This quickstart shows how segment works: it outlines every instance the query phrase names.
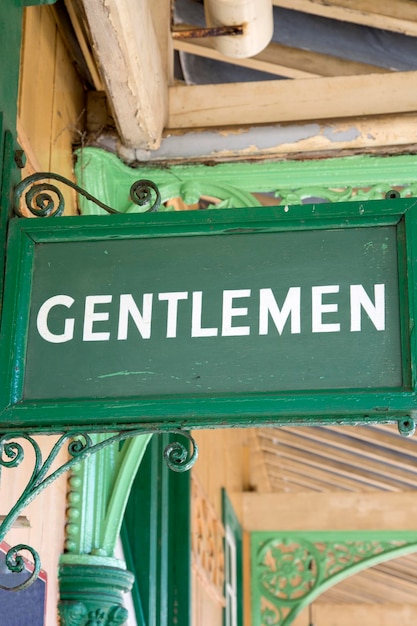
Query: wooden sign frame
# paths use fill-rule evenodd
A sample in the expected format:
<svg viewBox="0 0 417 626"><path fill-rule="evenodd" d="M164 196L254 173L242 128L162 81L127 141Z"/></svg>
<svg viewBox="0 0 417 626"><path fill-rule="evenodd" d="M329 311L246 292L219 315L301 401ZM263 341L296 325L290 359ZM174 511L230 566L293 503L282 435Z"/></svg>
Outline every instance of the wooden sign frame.
<svg viewBox="0 0 417 626"><path fill-rule="evenodd" d="M10 225L1 338L1 394L0 421L3 431L59 432L87 427L90 431L119 430L137 427L145 429L200 428L294 424L366 423L401 420L410 424L417 406L416 385L416 339L414 334L417 203L415 199L378 201L194 212L29 219L13 219ZM182 300L198 292L196 280L185 292L186 275L172 290L188 296L168 296L165 283L160 289L151 258L162 271L162 282L176 276L175 269L184 252L197 255L196 267L189 263L190 274L202 272L205 258L209 269L202 293L219 285L225 275L226 287L223 291L223 324L227 316L226 339L232 355L233 333L245 335L248 294L258 279L259 268L252 269L248 280L245 271L259 258L265 266L273 256L263 258L264 250L286 250L289 260L299 259L306 269L313 266L317 241L322 241L323 269L333 265L326 251L326 239L330 239L335 260L339 233L347 247L339 268L354 267L356 234L364 256L356 264L368 266L363 234L370 240L383 234L370 260L375 266L387 256L382 242L386 234L396 245L382 271L393 272L398 301L391 303L396 316L394 346L393 384L387 373L379 385L379 359L377 345L377 321L371 324L373 346L369 367L356 358L359 384L336 385L312 387L311 379L293 385L283 374L281 389L265 382L266 375L274 377L272 356L262 372L262 352L269 353L264 336L260 355L255 347L242 354L243 336L236 337L237 354L224 361L224 376L211 378L210 364L198 374L194 363L189 391L183 373L188 366L189 353L183 360L180 341L171 353L177 356L172 365L172 379L179 367L181 382L176 392L175 382L147 394L143 376L137 379L144 390L137 394L125 386L121 395L106 395L113 373L103 374L109 382L88 391L85 381L77 394L77 373L85 367L87 343L98 352L97 362L102 362L98 337L110 318L97 299L103 295L103 284L92 290L95 298L78 366L74 359L67 365L60 356L56 364L38 351L39 337L33 338L34 316L40 318L39 296L44 295L42 303L57 296L57 290L42 294L48 264L57 268L51 285L59 285L60 275L65 286L59 293L75 300L68 292L69 258L77 265L77 251L90 255L89 249L100 250L91 267L78 268L74 275L85 282L91 269L93 277L110 274L116 262L100 265L106 250L130 248L135 241L141 251L134 261L133 276L151 275L154 286L154 302L163 300L178 317ZM331 320L336 320L338 290L318 275L311 287L319 291L319 329L329 355L338 351L343 369L343 350L330 347ZM298 310L289 308L279 331L279 316L285 308L281 295L277 307L270 303L264 322L277 338L292 334L301 346L296 321L291 325ZM202 318L201 299L194 302L200 303L199 335L194 345L209 345L217 330L212 369L219 369L220 324ZM135 333L140 327L139 308L143 314L144 299L136 309L130 298L124 331L119 319L119 339L130 345L130 338L123 335L129 323ZM233 379L231 363L247 362L253 355L256 380L252 391L247 367ZM62 317L60 331L52 330L48 350L62 350L69 337L64 337ZM56 304L56 311L71 311L72 302L51 301L44 311L44 334L47 316ZM171 339L177 338L172 328L151 353L160 355L157 364L163 363L162 345L172 346ZM47 389L55 389L54 376L60 365L68 370L56 396ZM261 280L256 286L272 299L275 285ZM219 250L235 263L232 270L218 259ZM287 232L297 244L296 257L291 255L292 244L285 244ZM363 288L369 297L368 314L378 292ZM276 276L285 274L285 264L276 268ZM265 334L257 320L255 335ZM350 337L358 330L351 321ZM361 315L369 321L362 301ZM277 372L284 355L277 356ZM329 378L335 368L330 358ZM307 351L306 362L316 357ZM357 272L350 284L358 285ZM367 383L368 368L374 373ZM373 281L381 285L384 276ZM303 249L305 240L312 250ZM33 297L39 300L35 311ZM62 250L64 262L58 262ZM168 379L164 370L161 381ZM229 304L224 304L226 290ZM271 320L275 311L275 327ZM122 274L115 274L116 283Z"/></svg>

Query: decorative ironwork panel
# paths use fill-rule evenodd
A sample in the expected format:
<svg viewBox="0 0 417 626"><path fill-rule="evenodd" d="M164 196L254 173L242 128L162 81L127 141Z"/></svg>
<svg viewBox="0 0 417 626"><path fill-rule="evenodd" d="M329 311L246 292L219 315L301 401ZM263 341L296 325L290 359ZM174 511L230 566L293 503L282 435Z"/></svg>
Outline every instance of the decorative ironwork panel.
<svg viewBox="0 0 417 626"><path fill-rule="evenodd" d="M355 532L268 533L264 532L253 533L251 537L252 591L253 602L252 611L253 626L289 626L300 612L324 591L346 578L379 563L417 551L417 533L400 531L398 532L359 531Z"/></svg>

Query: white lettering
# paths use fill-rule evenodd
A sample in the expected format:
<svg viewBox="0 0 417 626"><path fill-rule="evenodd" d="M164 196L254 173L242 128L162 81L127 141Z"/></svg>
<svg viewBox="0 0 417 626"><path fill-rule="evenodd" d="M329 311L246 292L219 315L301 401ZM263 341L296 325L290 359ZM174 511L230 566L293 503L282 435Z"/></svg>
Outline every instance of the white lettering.
<svg viewBox="0 0 417 626"><path fill-rule="evenodd" d="M112 295L96 295L94 296L87 296L85 300L84 322L83 331L83 341L108 341L110 337L110 332L94 332L93 329L94 322L109 320L109 312L95 312L95 304L103 304L112 302Z"/></svg>
<svg viewBox="0 0 417 626"><path fill-rule="evenodd" d="M201 337L218 336L218 328L212 327L202 328L202 291L198 291L192 293L192 324L191 337Z"/></svg>
<svg viewBox="0 0 417 626"><path fill-rule="evenodd" d="M272 289L260 289L259 310L259 335L268 335L268 329L269 315L271 315L272 319L279 334L281 335L289 316L291 316L291 334L297 334L301 332L300 311L301 291L301 287L291 287L288 292L281 310L279 308L273 294Z"/></svg>
<svg viewBox="0 0 417 626"><path fill-rule="evenodd" d="M151 335L151 326L152 308L153 294L143 294L142 315L140 312L133 298L132 294L120 294L120 302L118 331L117 340L126 340L128 335L128 328L129 314L132 318L138 331L144 339L149 339Z"/></svg>
<svg viewBox="0 0 417 626"><path fill-rule="evenodd" d="M335 293L339 293L339 285L330 285L326 286L320 286L312 287L312 333L327 332L340 332L340 323L323 323L322 318L323 313L336 313L338 310L338 303L323 304L322 299L323 294Z"/></svg>
<svg viewBox="0 0 417 626"><path fill-rule="evenodd" d="M381 331L385 330L385 284L374 284L374 301L373 303L362 285L350 285L350 304L351 326L350 330L353 332L361 331L361 310L363 307L377 331Z"/></svg>
<svg viewBox="0 0 417 626"><path fill-rule="evenodd" d="M168 292L164 293L160 293L158 297L160 301L167 301L167 331L166 338L175 338L177 333L177 327L178 305L179 300L186 300L188 297L188 292Z"/></svg>
<svg viewBox="0 0 417 626"><path fill-rule="evenodd" d="M240 316L246 316L248 312L247 307L233 308L233 300L236 298L246 298L251 296L251 289L242 289L240 290L223 290L222 331L222 336L241 336L250 334L250 327L248 326L232 327L232 321L233 317Z"/></svg>
<svg viewBox="0 0 417 626"><path fill-rule="evenodd" d="M52 333L49 329L48 324L48 317L50 312L53 307L61 305L70 308L75 301L72 297L64 295L58 295L50 298L43 303L39 310L37 317L37 328L39 333L42 338L51 343L63 343L73 339L75 319L71 318L64 319L64 329L63 333L59 334Z"/></svg>

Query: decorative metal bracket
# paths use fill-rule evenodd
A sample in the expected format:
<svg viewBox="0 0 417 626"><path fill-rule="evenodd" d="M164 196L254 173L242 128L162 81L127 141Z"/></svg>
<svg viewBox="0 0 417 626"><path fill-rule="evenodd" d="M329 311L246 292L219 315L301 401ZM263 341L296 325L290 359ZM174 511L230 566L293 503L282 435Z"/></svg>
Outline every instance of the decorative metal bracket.
<svg viewBox="0 0 417 626"><path fill-rule="evenodd" d="M29 443L35 454L35 466L26 486L16 503L4 519L0 526L0 542L5 537L20 513L44 489L63 473L89 456L115 443L120 442L137 435L154 434L155 430L130 429L117 433L94 445L89 434L81 431L74 431L62 434L44 461L39 445L32 436L24 432L7 433L0 437L0 467L15 468L23 461L25 452L22 444L15 440L20 439ZM185 437L191 444L192 448L189 453L186 446L177 441L170 443L164 451L164 458L169 468L177 472L187 471L192 467L198 456L198 448L194 439L187 431L171 429L170 433ZM11 548L6 555L6 566L12 573L22 573L24 569L24 560L20 552L26 549L31 555L34 562L34 567L28 579L13 588L0 585L0 589L14 591L18 591L26 588L32 584L38 577L41 567L39 555L35 549L25 544L20 544ZM72 458L49 474L51 468L59 453L68 442L68 452Z"/></svg>
<svg viewBox="0 0 417 626"><path fill-rule="evenodd" d="M25 206L30 213L37 217L56 217L62 215L65 207L64 197L59 188L49 182L38 182L55 180L69 187L110 214L117 214L121 212L105 204L70 180L60 175L50 172L39 172L31 175L22 180L15 188L14 197L14 213L20 217L24 217L21 208L23 196ZM157 186L151 181L144 178L133 183L130 189L130 197L133 203L142 207L148 207L143 212L156 212L161 204L161 196Z"/></svg>

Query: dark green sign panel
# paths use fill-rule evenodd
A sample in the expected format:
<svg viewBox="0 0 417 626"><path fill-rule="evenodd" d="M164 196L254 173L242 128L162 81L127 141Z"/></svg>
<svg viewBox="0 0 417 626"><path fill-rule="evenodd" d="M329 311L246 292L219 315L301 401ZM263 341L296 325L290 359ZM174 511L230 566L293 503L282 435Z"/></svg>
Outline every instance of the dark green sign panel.
<svg viewBox="0 0 417 626"><path fill-rule="evenodd" d="M415 211L412 201L392 201L293 207L286 213L282 208L143 215L16 220L11 227L2 341L4 360L2 420L5 428L30 424L42 430L87 425L97 429L128 424L199 427L349 419L353 421L397 419L414 413L415 395L413 324L414 296L413 283Z"/></svg>

